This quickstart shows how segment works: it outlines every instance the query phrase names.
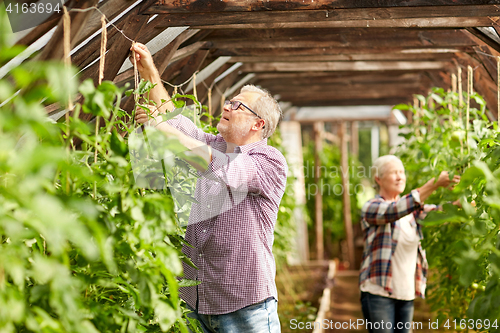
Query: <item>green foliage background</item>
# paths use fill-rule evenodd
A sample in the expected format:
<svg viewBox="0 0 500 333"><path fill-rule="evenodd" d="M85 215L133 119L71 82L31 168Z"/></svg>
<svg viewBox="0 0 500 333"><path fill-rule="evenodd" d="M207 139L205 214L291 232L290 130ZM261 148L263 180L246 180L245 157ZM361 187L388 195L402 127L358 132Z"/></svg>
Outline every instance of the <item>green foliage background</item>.
<svg viewBox="0 0 500 333"><path fill-rule="evenodd" d="M464 92L464 103L460 107L458 93L448 93L440 88L436 88L427 96L417 95L423 107L417 110L412 105L399 105L394 108L414 111L414 122L406 127L405 142L397 150L405 166L407 175L407 191L420 186L443 170L449 170L451 175L461 174L461 183L452 191L441 189L435 192L425 203L445 204L442 212L433 212L423 221L425 236L423 241L430 267L430 279L428 283L427 297L433 311L437 312L441 323L448 319L464 320L457 330L477 329L497 332L500 324L500 247L499 239L500 215L500 140L497 125L486 118L486 104L483 98L475 93L471 95L470 126L466 129L466 104L467 96ZM458 208L445 202L460 198L463 208ZM471 325L481 320L482 325ZM476 206L470 205L473 200Z"/></svg>

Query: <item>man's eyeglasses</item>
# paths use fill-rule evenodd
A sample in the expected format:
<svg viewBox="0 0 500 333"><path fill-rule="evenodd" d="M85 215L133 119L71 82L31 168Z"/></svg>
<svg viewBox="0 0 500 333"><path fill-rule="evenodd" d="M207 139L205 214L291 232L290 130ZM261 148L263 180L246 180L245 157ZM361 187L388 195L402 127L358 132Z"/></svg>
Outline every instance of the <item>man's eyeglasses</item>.
<svg viewBox="0 0 500 333"><path fill-rule="evenodd" d="M256 116L261 119L262 119L257 113L252 110L247 106L241 102L239 101L231 101L227 100L224 102L224 106L232 105L230 106L231 110L236 110L241 106L245 107L248 110Z"/></svg>

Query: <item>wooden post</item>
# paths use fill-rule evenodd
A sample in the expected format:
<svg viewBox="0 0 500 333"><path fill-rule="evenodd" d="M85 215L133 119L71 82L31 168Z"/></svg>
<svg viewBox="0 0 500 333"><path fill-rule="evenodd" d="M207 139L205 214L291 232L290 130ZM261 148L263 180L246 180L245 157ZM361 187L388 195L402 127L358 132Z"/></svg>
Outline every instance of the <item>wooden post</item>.
<svg viewBox="0 0 500 333"><path fill-rule="evenodd" d="M323 210L322 199L321 176L321 167L320 154L322 151L322 134L324 130L324 124L321 122L315 122L314 125L315 155L315 174L314 172L315 183L317 187L317 192L315 196L315 220L316 242L316 252L318 260L324 260L323 227Z"/></svg>
<svg viewBox="0 0 500 333"><path fill-rule="evenodd" d="M462 123L462 109L463 103L462 84L462 70L460 66L458 66L458 85L459 103L459 115L460 123Z"/></svg>
<svg viewBox="0 0 500 333"><path fill-rule="evenodd" d="M357 121L352 121L351 124L351 152L352 156L355 156L358 160L359 158L359 132L358 130L359 126L359 122Z"/></svg>
<svg viewBox="0 0 500 333"><path fill-rule="evenodd" d="M454 93L456 93L457 89L457 76L454 74L452 74L451 77L452 86L451 91ZM453 110L453 106L451 102L448 107L450 111L450 119L453 119L453 114L452 116Z"/></svg>
<svg viewBox="0 0 500 333"><path fill-rule="evenodd" d="M348 259L351 269L353 269L355 265L354 246L353 233L352 226L351 207L349 183L349 167L348 160L347 137L347 130L345 121L340 122L340 131L339 135L341 142L341 173L342 177L343 199L343 210L346 238L348 249Z"/></svg>
<svg viewBox="0 0 500 333"><path fill-rule="evenodd" d="M468 134L469 129L470 115L470 101L473 90L473 71L471 66L469 64L468 68L467 77L467 95L466 116L466 141L465 141L467 145L467 153L470 154L470 148L468 142L469 132Z"/></svg>
<svg viewBox="0 0 500 333"><path fill-rule="evenodd" d="M500 130L500 57L497 57L497 115L498 127Z"/></svg>

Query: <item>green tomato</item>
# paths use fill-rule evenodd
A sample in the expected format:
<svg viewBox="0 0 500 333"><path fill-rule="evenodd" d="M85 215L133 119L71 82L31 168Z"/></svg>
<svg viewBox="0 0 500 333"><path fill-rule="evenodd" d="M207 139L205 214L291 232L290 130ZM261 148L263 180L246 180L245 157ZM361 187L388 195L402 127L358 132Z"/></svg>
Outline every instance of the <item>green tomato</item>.
<svg viewBox="0 0 500 333"><path fill-rule="evenodd" d="M478 289L479 287L480 286L476 283L472 283L471 286L473 289Z"/></svg>

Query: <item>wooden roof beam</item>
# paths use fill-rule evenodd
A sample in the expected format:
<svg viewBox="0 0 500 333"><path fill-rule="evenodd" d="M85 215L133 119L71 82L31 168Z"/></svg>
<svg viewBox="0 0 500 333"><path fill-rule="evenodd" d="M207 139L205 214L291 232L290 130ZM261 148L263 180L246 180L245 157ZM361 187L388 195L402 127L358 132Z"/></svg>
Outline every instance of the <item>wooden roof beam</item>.
<svg viewBox="0 0 500 333"><path fill-rule="evenodd" d="M58 60L63 59L63 35L64 31L63 26L63 20L60 19L56 30L47 44L44 48L38 60L42 61L51 59ZM70 43L70 48L72 48L76 45L79 32L81 31L93 12L89 11L87 12L70 12L69 15L71 20ZM94 6L98 3L98 0L87 0L82 2L81 7L78 8L85 9Z"/></svg>
<svg viewBox="0 0 500 333"><path fill-rule="evenodd" d="M304 106L347 106L370 105L393 105L410 102L412 98L411 95L406 95L402 96L398 96L382 98L369 99L365 99L360 97L351 99L337 99L339 100L322 99L318 97L313 100L301 99L292 99L294 98L287 99L281 98L282 101L290 102L294 105L299 107ZM362 120L373 120L371 119L359 119Z"/></svg>
<svg viewBox="0 0 500 333"><path fill-rule="evenodd" d="M382 8L389 10L394 8L423 7L429 7L429 1L421 0L393 1L389 0L380 1L364 0L351 1L353 0L326 0L306 1L298 0L276 1L248 0L244 1L238 0L204 0L206 1L192 0L173 1L169 0L147 0L141 9L147 13L159 11L170 13L189 13L238 12L273 11L278 11L325 10L330 10L335 11L343 9ZM431 2L437 6L445 6L450 7L450 11L454 7L499 4L499 1L477 0L436 0Z"/></svg>
<svg viewBox="0 0 500 333"><path fill-rule="evenodd" d="M395 70L433 70L445 68L448 63L440 61L376 61L366 62L360 61L346 62L342 62L299 62L298 63L288 62L258 63L248 63L243 65L240 70L243 72L273 72L277 71L284 72L333 71L372 71Z"/></svg>
<svg viewBox="0 0 500 333"><path fill-rule="evenodd" d="M436 18L432 17L394 19L366 20L336 21L329 21L285 22L281 21L276 18L270 19L270 22L277 21L273 23L249 23L243 24L239 23L227 24L218 24L221 19L206 22L202 25L203 21L196 22L194 17L190 17L190 19L186 21L179 20L174 24L178 24L191 22L191 27L199 29L261 29L266 28L270 29L291 28L359 28L363 27L382 28L456 28L479 27L494 27L500 20L500 16L491 16L489 17L440 17ZM176 21L176 19L167 15L163 15L164 19Z"/></svg>
<svg viewBox="0 0 500 333"><path fill-rule="evenodd" d="M454 55L453 53L416 53L412 54L396 53L381 53L377 54L348 54L326 55L294 56L240 56L232 57L229 61L233 63L239 62L250 63L275 62L300 62L307 61L311 62L334 61L375 61L373 60L387 61L391 60L394 61L427 60L448 61L452 59Z"/></svg>
<svg viewBox="0 0 500 333"><path fill-rule="evenodd" d="M248 48L266 48L270 49L289 48L351 48L351 50L344 50L340 52L347 52L360 48L441 48L450 48L468 46L476 46L477 42L473 40L467 31L460 29L437 30L369 28L340 29L303 29L237 30L233 29L223 30L216 30L205 39L212 42L213 48L229 49Z"/></svg>
<svg viewBox="0 0 500 333"><path fill-rule="evenodd" d="M263 86L270 87L284 85L292 87L295 86L302 86L315 84L334 85L345 85L368 84L400 83L419 82L422 78L422 73L409 73L405 75L395 76L389 76L385 74L379 74L378 73L337 77L323 76L298 77L290 76L283 76L270 79L262 79L259 74L257 78L256 83Z"/></svg>
<svg viewBox="0 0 500 333"><path fill-rule="evenodd" d="M313 47L294 47L272 48L220 48L213 52L213 56L243 56L247 57L256 56L261 57L306 56L348 55L352 55L356 54L359 58L362 55L376 57L376 54L399 54L403 55L422 54L451 54L459 52L474 53L473 46L478 45L476 44L464 46L442 47L438 45L434 47L425 46L423 47L403 47L399 46L395 47L384 47L380 46L372 47L343 47L335 46ZM207 41L210 45L213 43Z"/></svg>
<svg viewBox="0 0 500 333"><path fill-rule="evenodd" d="M417 81L380 83L366 83L346 84L340 83L332 84L294 85L287 85L287 81L283 81L281 84L267 85L259 84L274 93L301 93L305 91L312 93L313 92L329 92L333 94L356 93L366 91L390 91L392 92L402 90L412 90L410 89L419 90L421 87L420 80Z"/></svg>
<svg viewBox="0 0 500 333"><path fill-rule="evenodd" d="M190 12L176 13L161 6L150 7L145 13L160 15L157 27L174 26L193 26L216 29L239 28L237 29L251 28L255 29L262 28L306 28L359 27L461 27L493 26L500 15L500 10L496 5L491 5L444 6L402 7L356 8L352 9L316 10L231 11L223 13L225 19L221 20L221 12L216 10L208 12Z"/></svg>

